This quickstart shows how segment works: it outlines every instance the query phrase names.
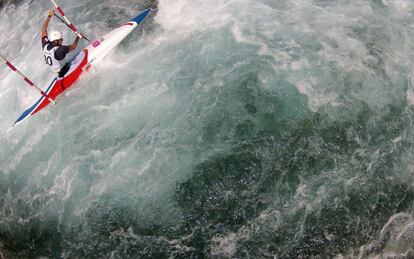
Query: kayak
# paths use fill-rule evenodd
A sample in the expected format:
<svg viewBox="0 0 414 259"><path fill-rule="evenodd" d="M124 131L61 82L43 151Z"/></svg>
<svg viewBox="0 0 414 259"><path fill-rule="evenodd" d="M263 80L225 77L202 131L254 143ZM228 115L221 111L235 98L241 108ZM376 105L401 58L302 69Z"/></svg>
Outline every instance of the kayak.
<svg viewBox="0 0 414 259"><path fill-rule="evenodd" d="M149 8L143 11L130 21L109 32L103 36L93 41L78 54L76 56L71 63L70 69L63 78L55 77L45 91L46 95L54 100L66 90L74 85L82 74L90 69L95 64L106 56L142 22L146 17L152 13L153 9ZM26 119L42 110L50 104L50 100L43 95L36 103L23 112L13 125L12 128L14 127Z"/></svg>

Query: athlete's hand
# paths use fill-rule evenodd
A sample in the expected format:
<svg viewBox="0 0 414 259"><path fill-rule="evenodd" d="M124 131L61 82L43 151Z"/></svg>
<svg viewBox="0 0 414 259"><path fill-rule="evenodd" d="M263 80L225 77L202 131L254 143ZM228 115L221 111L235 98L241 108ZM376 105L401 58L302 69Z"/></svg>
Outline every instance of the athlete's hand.
<svg viewBox="0 0 414 259"><path fill-rule="evenodd" d="M54 9L50 9L48 13L48 16L51 17L55 14L55 10Z"/></svg>

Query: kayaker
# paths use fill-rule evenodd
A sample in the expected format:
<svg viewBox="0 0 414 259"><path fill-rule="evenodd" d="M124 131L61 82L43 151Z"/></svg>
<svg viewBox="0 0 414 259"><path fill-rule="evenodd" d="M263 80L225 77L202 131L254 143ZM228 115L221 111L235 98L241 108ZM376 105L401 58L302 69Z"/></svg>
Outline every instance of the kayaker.
<svg viewBox="0 0 414 259"><path fill-rule="evenodd" d="M63 45L63 35L60 31L56 30L51 30L48 34L47 29L48 25L51 18L55 13L54 9L50 9L48 13L47 17L42 27L42 47L45 60L46 63L49 67L52 72L57 73L60 78L64 77L65 74L69 71L70 67L70 63L65 61L65 58L68 53L76 49L80 38L77 36L73 43L68 46Z"/></svg>

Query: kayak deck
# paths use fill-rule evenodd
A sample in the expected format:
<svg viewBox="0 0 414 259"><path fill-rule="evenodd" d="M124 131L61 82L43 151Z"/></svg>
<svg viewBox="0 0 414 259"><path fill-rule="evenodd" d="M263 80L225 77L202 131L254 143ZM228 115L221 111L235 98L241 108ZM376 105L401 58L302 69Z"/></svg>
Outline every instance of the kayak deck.
<svg viewBox="0 0 414 259"><path fill-rule="evenodd" d="M71 63L71 67L67 74L62 78L55 77L52 81L49 86L45 92L48 96L54 100L67 89L71 87L78 79L83 72L82 68L87 64L88 56L87 50L84 50L79 53ZM21 116L17 119L13 126L13 127L24 120L33 115L44 108L51 103L49 100L42 95L35 104L23 112Z"/></svg>

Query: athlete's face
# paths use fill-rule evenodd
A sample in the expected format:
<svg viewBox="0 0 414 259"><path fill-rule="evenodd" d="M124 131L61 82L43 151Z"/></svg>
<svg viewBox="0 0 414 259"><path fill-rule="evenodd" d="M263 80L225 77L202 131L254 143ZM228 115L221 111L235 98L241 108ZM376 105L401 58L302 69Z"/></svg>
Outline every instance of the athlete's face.
<svg viewBox="0 0 414 259"><path fill-rule="evenodd" d="M58 41L58 45L62 45L63 43L63 39L61 39Z"/></svg>

